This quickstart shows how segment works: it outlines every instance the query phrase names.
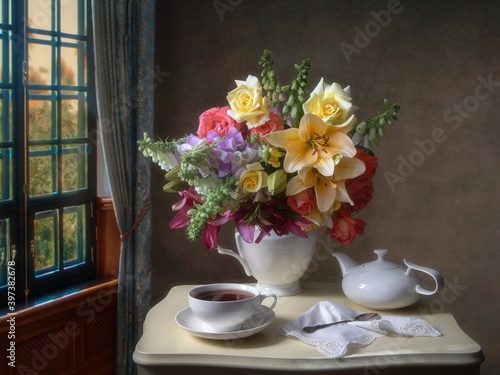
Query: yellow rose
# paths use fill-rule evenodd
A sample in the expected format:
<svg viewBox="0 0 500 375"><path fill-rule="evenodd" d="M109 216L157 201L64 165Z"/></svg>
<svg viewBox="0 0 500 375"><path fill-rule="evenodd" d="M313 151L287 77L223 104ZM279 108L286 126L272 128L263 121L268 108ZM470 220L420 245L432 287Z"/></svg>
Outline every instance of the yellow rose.
<svg viewBox="0 0 500 375"><path fill-rule="evenodd" d="M344 123L358 108L351 103L350 88L348 85L344 90L339 84L335 83L331 85L325 84L323 78L322 78L311 94L309 99L304 103L303 107L304 113L311 113L321 118L326 123L329 125L336 125ZM351 129L343 129L343 131L348 131Z"/></svg>
<svg viewBox="0 0 500 375"><path fill-rule="evenodd" d="M268 175L264 171L263 167L262 167L259 162L247 165L246 170L242 173L238 182L239 188L245 193L256 193L263 188L267 186Z"/></svg>
<svg viewBox="0 0 500 375"><path fill-rule="evenodd" d="M269 119L269 110L267 104L267 98L262 96L262 88L259 81L255 76L249 75L246 81L235 80L237 87L227 94L227 99L231 108L227 113L231 117L237 121L240 122L246 121L248 128L250 129L256 126L261 125Z"/></svg>

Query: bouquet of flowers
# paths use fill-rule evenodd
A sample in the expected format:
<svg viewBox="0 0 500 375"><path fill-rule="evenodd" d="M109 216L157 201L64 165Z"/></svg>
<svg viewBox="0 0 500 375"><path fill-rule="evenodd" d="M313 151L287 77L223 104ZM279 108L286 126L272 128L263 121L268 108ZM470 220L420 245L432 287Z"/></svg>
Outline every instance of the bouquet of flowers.
<svg viewBox="0 0 500 375"><path fill-rule="evenodd" d="M200 239L207 249L216 248L219 231L224 224L232 221L246 242L258 242L272 231L279 235L293 233L304 238L313 229L324 227L327 234L341 244L351 243L356 234L363 234L366 222L353 216L364 208L371 199L373 191L372 179L377 167L377 159L369 148L372 143L378 144L386 125L392 125L400 106L384 101L384 110L376 115L358 123L354 113L359 108L352 104L350 87L343 88L337 83L327 84L322 78L309 95L307 88L307 79L311 62L307 59L295 66L297 77L288 85L283 85L278 81L271 52L265 50L260 62L262 69L261 80L250 74L245 81L235 80L236 88L227 94L228 105L209 109L200 115L197 132L174 140L152 140L146 133L139 143L139 149L167 172L164 191L178 193L182 199L171 208L178 212L170 223L170 228L187 228L187 235L192 240Z"/></svg>

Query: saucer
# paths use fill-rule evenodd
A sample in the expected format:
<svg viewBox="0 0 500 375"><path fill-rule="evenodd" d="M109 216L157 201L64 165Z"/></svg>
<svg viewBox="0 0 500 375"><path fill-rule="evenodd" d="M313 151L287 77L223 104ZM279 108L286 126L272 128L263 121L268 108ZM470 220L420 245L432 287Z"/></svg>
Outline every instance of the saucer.
<svg viewBox="0 0 500 375"><path fill-rule="evenodd" d="M244 323L240 330L227 332L220 332L209 330L201 320L195 316L190 307L186 307L178 312L175 317L176 323L181 327L195 336L209 339L220 340L227 340L243 338L253 335L261 331L265 328L275 319L276 315L274 311L265 306L261 305L257 313Z"/></svg>

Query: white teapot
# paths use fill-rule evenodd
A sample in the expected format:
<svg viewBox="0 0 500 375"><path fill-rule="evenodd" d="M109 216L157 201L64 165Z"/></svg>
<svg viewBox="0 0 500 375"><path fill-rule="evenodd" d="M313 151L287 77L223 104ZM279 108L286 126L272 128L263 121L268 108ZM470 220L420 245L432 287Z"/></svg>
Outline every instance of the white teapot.
<svg viewBox="0 0 500 375"><path fill-rule="evenodd" d="M353 301L363 306L374 309L385 310L401 308L415 303L421 295L433 295L443 286L444 282L440 273L430 268L419 266L405 259L406 269L397 264L384 259L389 250L379 249L374 251L379 258L375 261L359 265L351 258L345 254L336 252L332 254L339 262L343 276L342 288L346 296ZM422 287L420 280L414 271L421 271L431 276L435 283L435 290L429 290Z"/></svg>

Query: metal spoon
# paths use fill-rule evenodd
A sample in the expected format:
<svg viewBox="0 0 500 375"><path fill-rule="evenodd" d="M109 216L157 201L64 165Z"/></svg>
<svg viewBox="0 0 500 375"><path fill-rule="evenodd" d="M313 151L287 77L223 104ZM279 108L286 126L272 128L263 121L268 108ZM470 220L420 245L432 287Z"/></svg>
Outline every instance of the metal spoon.
<svg viewBox="0 0 500 375"><path fill-rule="evenodd" d="M303 332L308 333L312 333L320 329L332 326L334 325L343 324L356 321L367 321L379 319L381 318L379 314L375 313L363 313L350 320L343 320L330 323L317 325L313 326L308 326L303 328Z"/></svg>

